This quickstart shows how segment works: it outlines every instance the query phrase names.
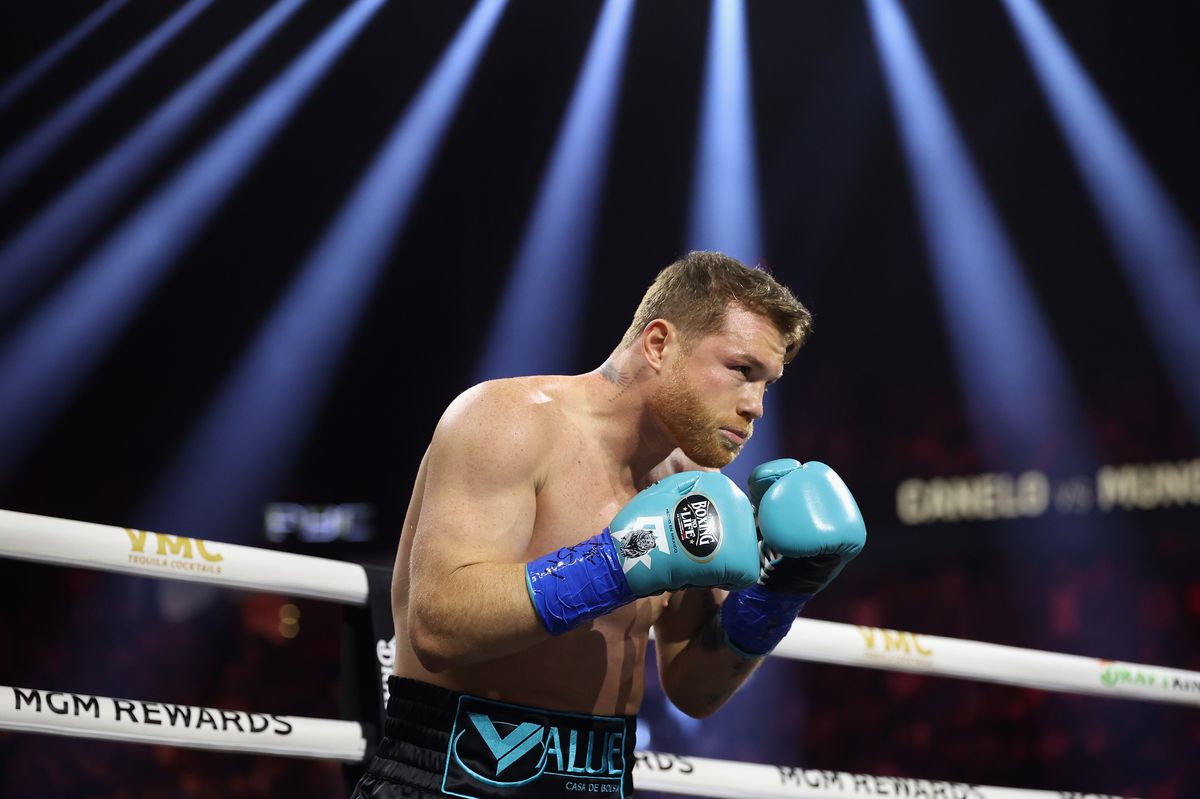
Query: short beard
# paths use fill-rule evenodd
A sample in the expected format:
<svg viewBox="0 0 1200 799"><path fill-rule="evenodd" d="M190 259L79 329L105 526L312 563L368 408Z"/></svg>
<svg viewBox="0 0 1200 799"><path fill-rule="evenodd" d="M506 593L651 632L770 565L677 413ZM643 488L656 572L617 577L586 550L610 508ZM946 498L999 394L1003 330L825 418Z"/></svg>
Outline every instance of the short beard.
<svg viewBox="0 0 1200 799"><path fill-rule="evenodd" d="M743 448L720 434L720 426L707 412L698 394L687 382L678 367L669 367L670 371L664 375L664 381L651 395L648 402L650 408L672 437L676 444L689 459L702 466L709 468L720 468L729 464Z"/></svg>

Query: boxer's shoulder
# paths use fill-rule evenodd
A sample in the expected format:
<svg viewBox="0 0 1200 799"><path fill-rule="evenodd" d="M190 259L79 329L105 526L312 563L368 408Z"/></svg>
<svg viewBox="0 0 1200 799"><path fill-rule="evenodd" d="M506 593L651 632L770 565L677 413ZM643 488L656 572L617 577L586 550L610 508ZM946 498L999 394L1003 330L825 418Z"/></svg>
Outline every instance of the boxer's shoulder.
<svg viewBox="0 0 1200 799"><path fill-rule="evenodd" d="M438 422L430 448L433 461L441 460L440 456L451 455L454 461L464 458L479 467L497 459L502 460L505 468L528 466L539 472L546 466L546 460L557 449L564 428L573 427L573 393L565 383L569 378L539 377L524 377L493 380L475 385L457 396L449 405Z"/></svg>
<svg viewBox="0 0 1200 799"><path fill-rule="evenodd" d="M524 378L510 378L489 381L475 385L458 395L448 406L439 421L435 435L483 432L487 434L504 433L527 435L536 434L558 411L553 400L538 383Z"/></svg>

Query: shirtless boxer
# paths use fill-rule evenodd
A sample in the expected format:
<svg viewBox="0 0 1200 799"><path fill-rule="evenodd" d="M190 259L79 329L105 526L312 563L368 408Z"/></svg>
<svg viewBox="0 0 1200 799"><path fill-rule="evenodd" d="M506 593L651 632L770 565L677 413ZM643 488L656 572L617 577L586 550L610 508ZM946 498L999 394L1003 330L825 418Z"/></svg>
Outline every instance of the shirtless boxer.
<svg viewBox="0 0 1200 799"><path fill-rule="evenodd" d="M353 797L629 797L636 714L642 700L648 630L654 627L660 681L669 699L689 716L705 717L723 704L785 633L801 607L860 550L866 533L853 498L827 466L785 460L762 465L751 474L750 499L717 470L736 458L762 414L764 393L808 335L810 315L791 293L767 274L719 254L695 252L663 270L645 295L623 340L602 367L584 375L526 377L487 382L469 389L447 407L419 468L400 543L391 589L397 649L385 737Z"/></svg>

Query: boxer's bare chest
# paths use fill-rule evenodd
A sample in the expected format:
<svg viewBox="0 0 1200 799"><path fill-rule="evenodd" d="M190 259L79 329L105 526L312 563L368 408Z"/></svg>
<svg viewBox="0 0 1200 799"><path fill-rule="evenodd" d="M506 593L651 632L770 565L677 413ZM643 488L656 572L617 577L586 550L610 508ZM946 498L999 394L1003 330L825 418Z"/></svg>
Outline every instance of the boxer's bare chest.
<svg viewBox="0 0 1200 799"><path fill-rule="evenodd" d="M589 440L585 429L567 429L549 459L544 481L538 490L533 533L527 555L531 558L560 547L576 543L603 530L624 504L636 494L636 489L622 479L618 468L606 455L595 441Z"/></svg>
<svg viewBox="0 0 1200 799"><path fill-rule="evenodd" d="M545 480L538 493L534 529L526 555L527 561L562 547L571 546L604 530L619 511L639 490L632 483L627 468L624 472L604 449L597 436L584 424L564 425L549 462ZM661 611L661 603L648 598L631 604L584 624L591 635L600 634L616 652L622 652L631 637L637 639L636 648L641 650L650 627Z"/></svg>

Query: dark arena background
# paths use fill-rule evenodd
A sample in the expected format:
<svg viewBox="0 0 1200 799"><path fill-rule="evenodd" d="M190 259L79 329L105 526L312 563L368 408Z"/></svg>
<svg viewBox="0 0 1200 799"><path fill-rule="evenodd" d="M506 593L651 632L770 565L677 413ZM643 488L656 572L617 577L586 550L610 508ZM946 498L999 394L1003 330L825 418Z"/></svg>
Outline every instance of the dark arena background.
<svg viewBox="0 0 1200 799"><path fill-rule="evenodd" d="M717 715L699 722L672 710L650 674L639 749L818 770L1052 791L1060 796L1200 797L1200 675L1166 680L1155 668L1200 671L1200 60L1194 3L1039 0L62 0L3 4L0 25L0 508L390 567L416 469L442 409L473 382L504 375L587 372L605 361L655 272L691 249L718 249L771 271L814 311L816 332L767 399L767 414L731 477L772 456L825 461L852 487L868 522L868 546L804 615L854 625L880 659L937 660L933 635L1147 665L1105 673L1111 685L1160 683L1166 702L1069 693L926 674L773 658ZM0 684L300 717L339 718L345 686L342 607L330 602L0 558ZM0 731L0 793L5 797L344 797L339 763ZM861 782L863 796L942 796L928 782ZM379 678L375 652L364 653L365 680Z"/></svg>

